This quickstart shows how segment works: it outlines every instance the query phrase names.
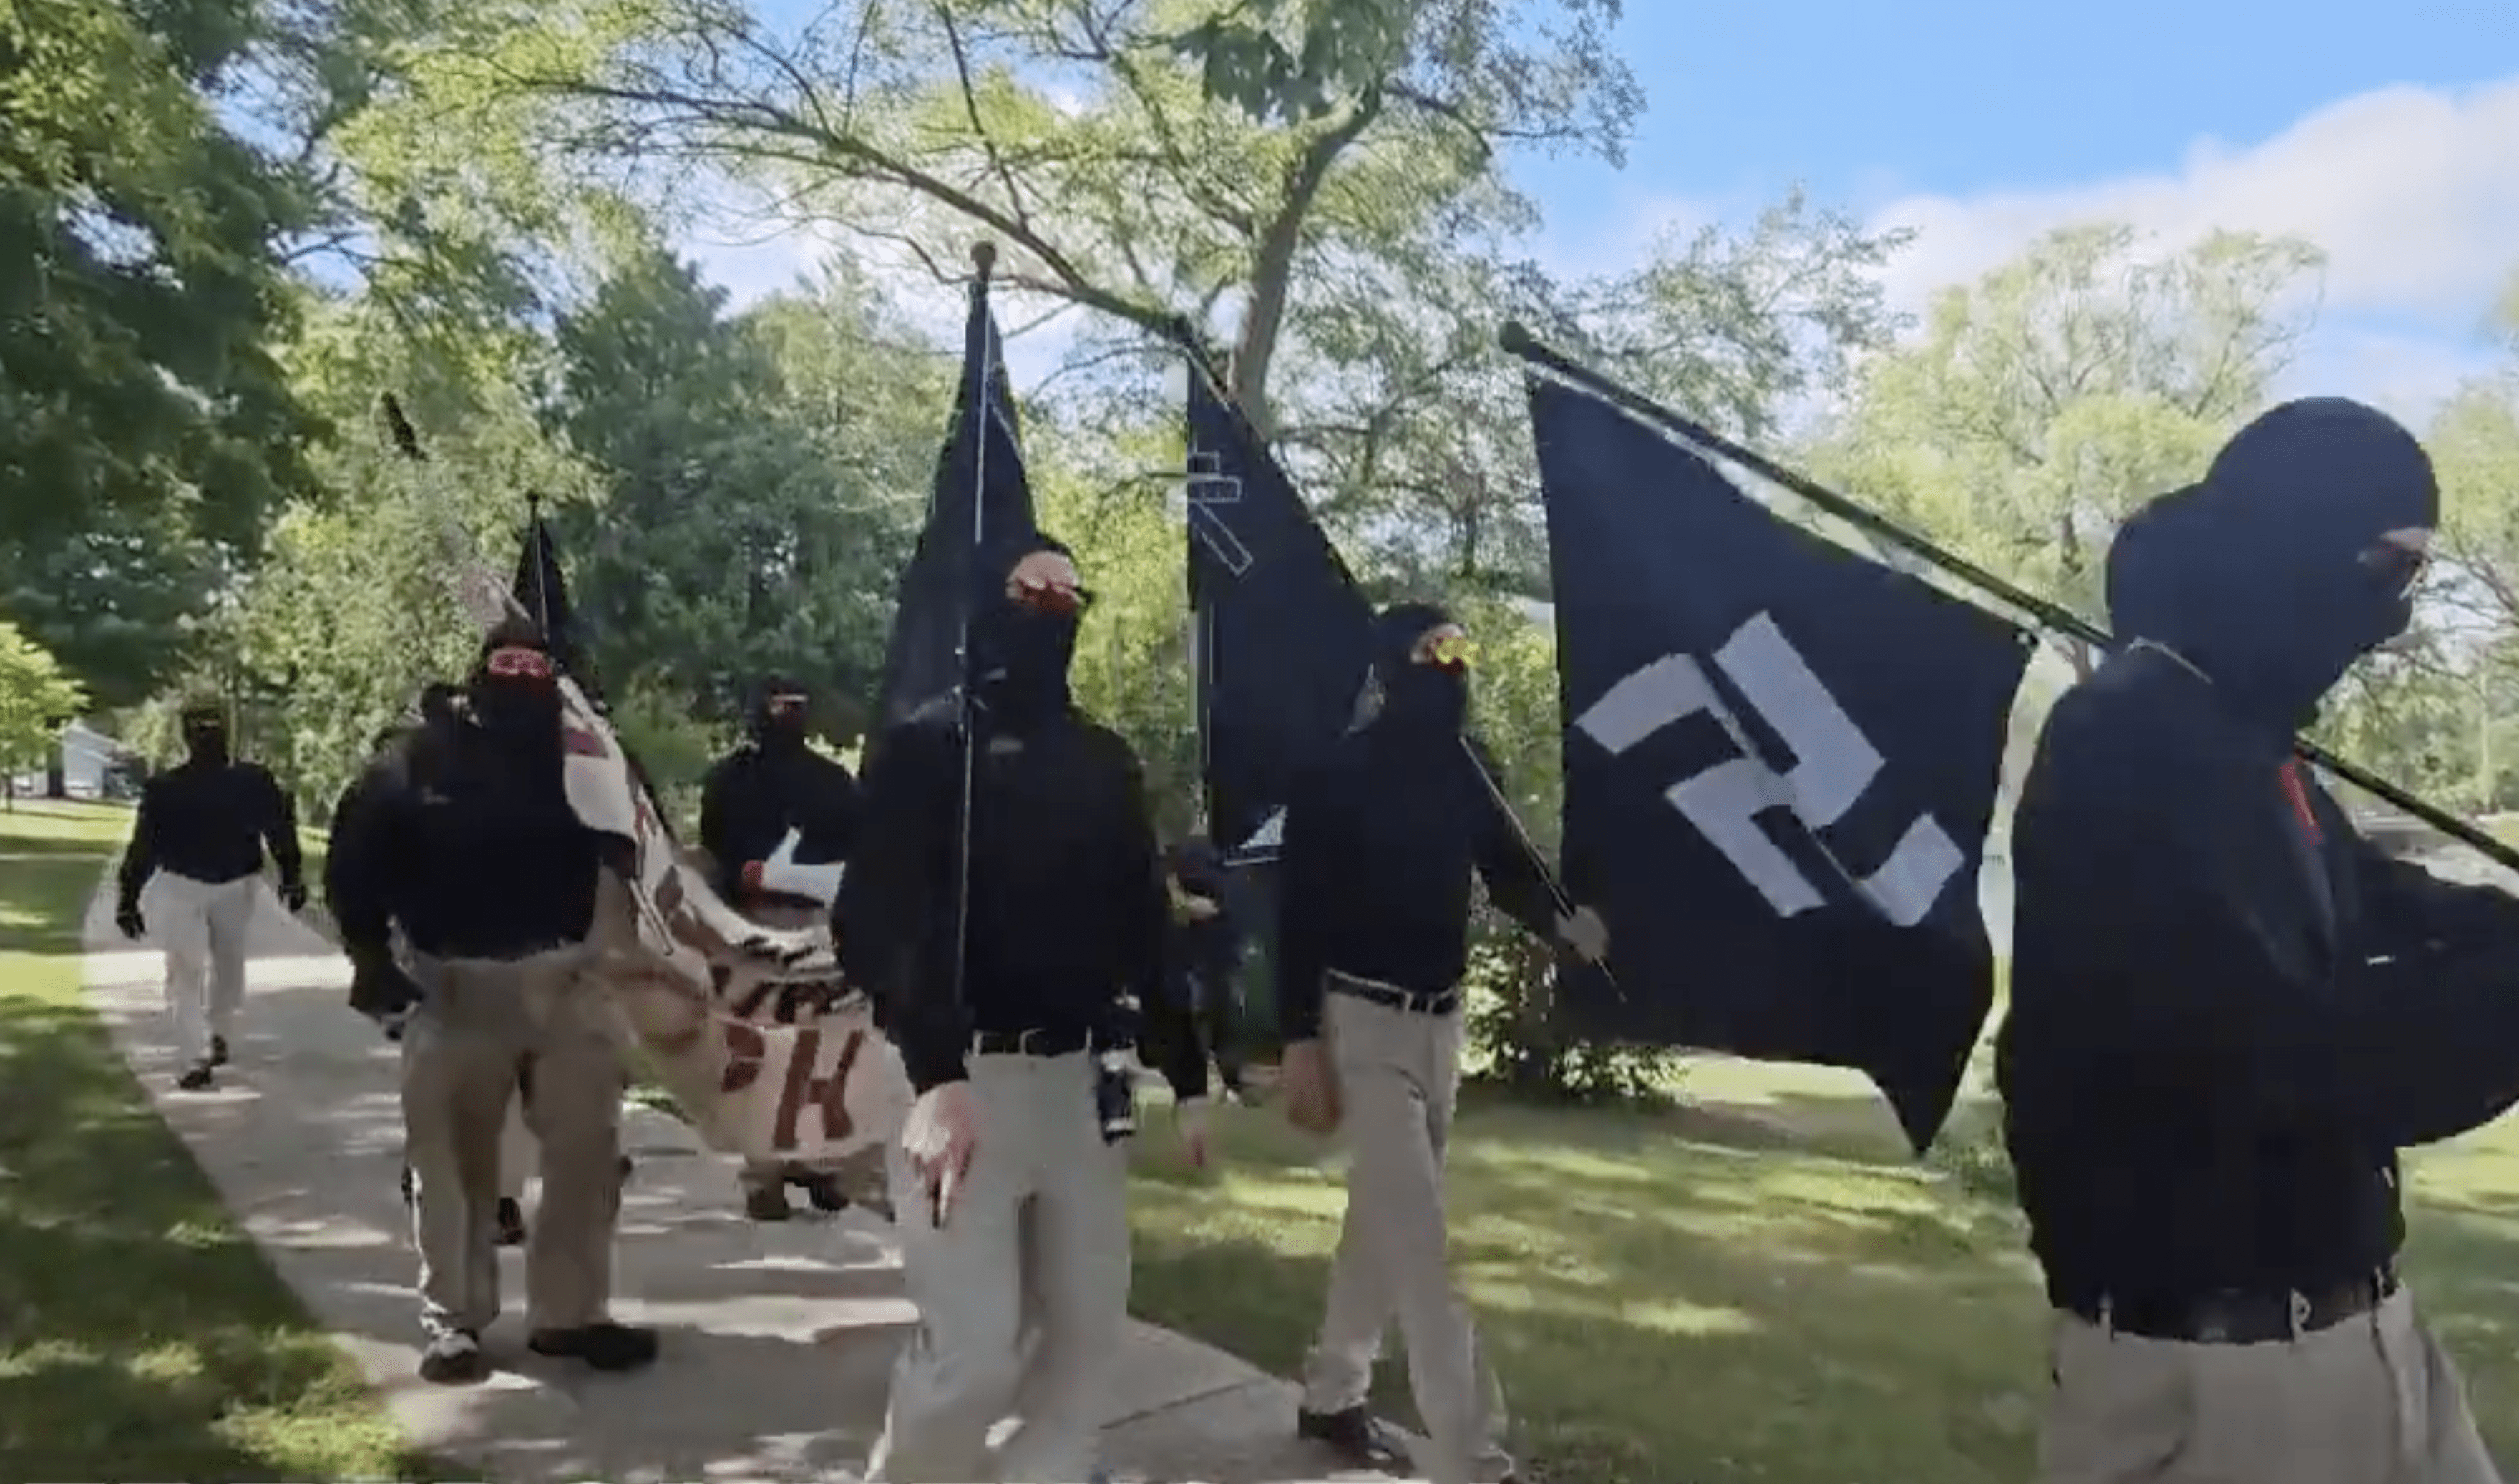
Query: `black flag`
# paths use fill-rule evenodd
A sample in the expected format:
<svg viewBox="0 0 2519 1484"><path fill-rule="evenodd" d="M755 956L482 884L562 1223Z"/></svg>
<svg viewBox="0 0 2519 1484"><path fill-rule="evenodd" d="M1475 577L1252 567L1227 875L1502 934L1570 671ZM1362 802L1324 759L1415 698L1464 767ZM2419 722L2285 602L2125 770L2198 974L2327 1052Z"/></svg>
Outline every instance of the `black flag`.
<svg viewBox="0 0 2519 1484"><path fill-rule="evenodd" d="M918 707L952 692L961 683L959 648L978 546L1033 537L1039 530L1022 458L1016 411L984 276L972 284L963 364L950 427L936 469L924 529L900 580L877 710L877 729L896 723Z"/></svg>
<svg viewBox="0 0 2519 1484"><path fill-rule="evenodd" d="M1920 1154L1945 1121L1992 1000L1994 961L1977 901L1977 874L1992 818L2011 707L2032 648L2019 627L1777 518L1706 460L1586 392L1534 376L1529 392L1550 537L1565 717L1565 873L1570 896L1599 907L1609 925L1622 999L1573 978L1564 992L1577 1026L1600 1037L1862 1069L1879 1085Z"/></svg>
<svg viewBox="0 0 2519 1484"><path fill-rule="evenodd" d="M1188 377L1187 582L1195 622L1197 693L1209 808L1209 837L1229 860L1238 863L1272 859L1281 824L1279 816L1295 772L1336 741L1353 722L1371 658L1371 608L1274 459L1195 365Z"/></svg>
<svg viewBox="0 0 2519 1484"><path fill-rule="evenodd" d="M516 604L540 627L553 659L593 701L601 697L587 657L552 533L538 506L530 514L511 588Z"/></svg>

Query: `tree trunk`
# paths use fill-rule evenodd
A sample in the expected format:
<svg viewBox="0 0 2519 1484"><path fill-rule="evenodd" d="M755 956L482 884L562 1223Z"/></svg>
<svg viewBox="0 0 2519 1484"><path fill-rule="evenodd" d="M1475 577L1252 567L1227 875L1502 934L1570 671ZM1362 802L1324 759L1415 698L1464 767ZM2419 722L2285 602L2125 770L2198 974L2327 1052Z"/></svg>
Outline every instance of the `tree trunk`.
<svg viewBox="0 0 2519 1484"><path fill-rule="evenodd" d="M61 800L66 798L66 785L65 765L57 750L47 761L44 798L51 800Z"/></svg>

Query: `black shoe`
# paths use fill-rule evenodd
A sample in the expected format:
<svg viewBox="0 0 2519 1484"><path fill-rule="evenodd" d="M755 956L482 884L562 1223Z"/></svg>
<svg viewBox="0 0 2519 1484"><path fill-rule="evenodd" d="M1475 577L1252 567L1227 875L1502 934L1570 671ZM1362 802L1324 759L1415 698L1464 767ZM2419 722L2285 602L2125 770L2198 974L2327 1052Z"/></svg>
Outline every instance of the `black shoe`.
<svg viewBox="0 0 2519 1484"><path fill-rule="evenodd" d="M841 1187L836 1177L829 1174L818 1174L795 1179L790 1182L804 1189L812 1205L818 1210L828 1213L847 1210L853 1203L850 1197Z"/></svg>
<svg viewBox="0 0 2519 1484"><path fill-rule="evenodd" d="M194 1065L178 1078L176 1084L179 1089L190 1091L205 1090L213 1085L212 1064L205 1060Z"/></svg>
<svg viewBox="0 0 2519 1484"><path fill-rule="evenodd" d="M1361 1406L1329 1413L1298 1410L1297 1432L1300 1439L1325 1444L1351 1466L1366 1469L1387 1469L1406 1462L1406 1451Z"/></svg>
<svg viewBox="0 0 2519 1484"><path fill-rule="evenodd" d="M527 1241L527 1231L518 1201L512 1198L502 1197L497 1200L496 1217L498 1228L497 1244L502 1246L521 1246Z"/></svg>
<svg viewBox="0 0 2519 1484"><path fill-rule="evenodd" d="M418 1373L424 1381L443 1385L474 1384L486 1379L493 1370L474 1333L468 1331L456 1331L433 1337L422 1352Z"/></svg>
<svg viewBox="0 0 2519 1484"><path fill-rule="evenodd" d="M230 1054L228 1044L223 1036L213 1035L210 1040L210 1048L207 1065L213 1068L224 1067L230 1063Z"/></svg>
<svg viewBox="0 0 2519 1484"><path fill-rule="evenodd" d="M782 1184L768 1185L747 1185L744 1191L744 1212L749 1219L760 1222L782 1222L791 1218L792 1211Z"/></svg>
<svg viewBox="0 0 2519 1484"><path fill-rule="evenodd" d="M579 1360L597 1371L619 1372L641 1369L656 1360L660 1344L653 1331L607 1322L571 1330L546 1330L533 1332L527 1340L531 1351L549 1357Z"/></svg>
<svg viewBox="0 0 2519 1484"><path fill-rule="evenodd" d="M406 1207L416 1203L416 1182L413 1168L407 1163L402 1166L399 1185L401 1199Z"/></svg>

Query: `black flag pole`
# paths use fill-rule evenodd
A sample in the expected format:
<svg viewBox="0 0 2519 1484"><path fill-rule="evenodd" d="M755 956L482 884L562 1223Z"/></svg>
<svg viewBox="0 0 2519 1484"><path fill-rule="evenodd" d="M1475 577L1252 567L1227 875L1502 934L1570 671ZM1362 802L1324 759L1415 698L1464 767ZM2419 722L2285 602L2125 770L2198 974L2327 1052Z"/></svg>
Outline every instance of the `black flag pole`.
<svg viewBox="0 0 2519 1484"><path fill-rule="evenodd" d="M1489 797L1511 828L1518 849L1539 878L1560 915L1570 916L1578 909L1554 869L1539 849L1489 767L1464 734L1460 746ZM1190 374L1202 377L1215 402L1233 418L1249 447L1264 458L1274 458L1229 388L1193 324L1184 316L1175 316L1171 323L1171 335L1182 353ZM1322 542L1334 570L1350 589L1362 589L1335 545L1323 533ZM1615 991L1616 985L1606 962L1595 967Z"/></svg>
<svg viewBox="0 0 2519 1484"><path fill-rule="evenodd" d="M1499 333L1499 345L1508 353L1711 455L1731 460L1871 536L1911 552L2044 626L2104 650L2115 646L2107 632L2053 600L2031 592L1877 512L1655 402L1543 343L1519 322L1506 322ZM2508 868L2519 870L2519 851L2444 809L2305 739L2294 738L2294 750L2302 760L2340 778Z"/></svg>
<svg viewBox="0 0 2519 1484"><path fill-rule="evenodd" d="M982 338L983 354L970 357L964 372L970 377L966 416L983 419L981 432L972 439L972 523L960 569L962 578L956 611L955 728L959 749L959 768L952 994L955 1005L967 1004L971 841L973 828L976 755L973 708L975 662L971 644L972 609L978 595L987 527L987 472L989 441L984 426L1000 350L994 329ZM984 240L972 245L972 313L975 320L986 315L996 248ZM939 1219L950 1202L950 1194L939 1192Z"/></svg>

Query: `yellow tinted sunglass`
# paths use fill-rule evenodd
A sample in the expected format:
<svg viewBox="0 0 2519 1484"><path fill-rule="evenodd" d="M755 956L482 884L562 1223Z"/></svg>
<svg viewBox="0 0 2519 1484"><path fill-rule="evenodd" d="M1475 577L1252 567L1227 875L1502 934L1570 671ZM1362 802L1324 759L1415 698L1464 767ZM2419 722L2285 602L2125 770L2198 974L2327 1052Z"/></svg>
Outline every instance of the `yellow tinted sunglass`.
<svg viewBox="0 0 2519 1484"><path fill-rule="evenodd" d="M1466 633L1455 632L1434 636L1423 646L1427 662L1443 667L1465 667L1475 658L1476 644Z"/></svg>

